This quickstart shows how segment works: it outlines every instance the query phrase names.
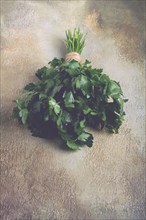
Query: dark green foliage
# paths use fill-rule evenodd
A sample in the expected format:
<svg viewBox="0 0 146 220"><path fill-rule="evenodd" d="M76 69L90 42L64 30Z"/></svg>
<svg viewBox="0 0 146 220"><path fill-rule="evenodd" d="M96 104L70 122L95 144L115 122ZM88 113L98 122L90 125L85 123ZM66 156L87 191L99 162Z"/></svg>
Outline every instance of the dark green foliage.
<svg viewBox="0 0 146 220"><path fill-rule="evenodd" d="M91 126L98 130L105 128L112 132L117 133L119 128L123 122L125 113L123 109L124 104L127 100L123 98L123 96L120 84L112 80L106 75L102 73L103 69L93 69L90 62L87 60L82 64L81 64L74 60L66 63L63 59L58 59L56 58L49 62L49 67L44 67L38 70L36 74L40 82L35 83L31 83L26 86L23 95L18 99L16 99L16 106L14 109L14 114L23 124L27 124L33 135L46 138L60 136L61 138L70 149L76 150L83 145L92 146L93 136L84 130L86 126Z"/></svg>

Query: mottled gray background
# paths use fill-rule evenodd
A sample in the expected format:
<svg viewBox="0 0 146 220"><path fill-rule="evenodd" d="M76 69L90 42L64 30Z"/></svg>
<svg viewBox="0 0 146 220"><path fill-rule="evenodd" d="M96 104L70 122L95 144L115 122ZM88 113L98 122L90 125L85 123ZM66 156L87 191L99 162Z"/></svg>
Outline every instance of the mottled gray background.
<svg viewBox="0 0 146 220"><path fill-rule="evenodd" d="M12 220L18 219L27 220L77 220L113 219L111 220L130 219L140 220L145 219L145 169L145 132L145 104L145 71L144 58L145 40L144 19L145 1L124 0L100 1L89 0L79 1L34 1L6 0L1 3L2 30L1 43L2 48L1 55L1 98L2 112L1 129L2 133L1 162L1 219ZM111 135L104 132L92 131L94 135L94 144L92 150L86 147L78 152L64 151L59 145L58 141L49 141L33 137L27 129L19 124L12 116L12 109L14 105L12 102L21 91L25 84L35 80L35 71L46 64L55 57L62 57L66 54L63 42L65 35L64 30L80 27L83 32L87 32L86 47L82 54L82 58L91 60L94 67L102 68L111 78L120 82L125 96L129 100L125 108L127 115L118 135Z"/></svg>

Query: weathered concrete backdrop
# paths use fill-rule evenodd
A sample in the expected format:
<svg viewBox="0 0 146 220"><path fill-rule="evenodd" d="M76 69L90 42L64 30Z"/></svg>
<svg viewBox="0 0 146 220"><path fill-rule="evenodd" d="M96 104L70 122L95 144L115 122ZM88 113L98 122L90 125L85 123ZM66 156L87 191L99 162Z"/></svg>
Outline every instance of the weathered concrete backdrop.
<svg viewBox="0 0 146 220"><path fill-rule="evenodd" d="M2 2L1 12L2 16L2 32L1 43L2 47L1 58L1 82L2 112L1 129L2 133L1 168L1 219L13 220L18 219L27 220L31 219L36 220L66 220L87 220L103 219L121 220L133 219L140 220L145 219L144 203L145 195L144 186L145 182L144 129L145 122L144 117L144 92L145 88L144 65L144 1L120 1L97 1L67 1L63 0L41 1L6 0ZM92 149L86 147L78 152L65 151L59 147L57 141L49 141L33 137L27 129L16 122L12 116L13 101L22 90L26 83L35 80L35 73L37 69L47 64L52 58L65 56L65 49L62 41L65 37L64 30L80 27L82 31L88 33L85 48L82 55L83 59L87 58L92 61L93 66L101 68L112 78L120 82L125 95L129 100L125 108L127 115L118 135L110 135L105 132L100 132L93 131L94 137L94 145Z"/></svg>

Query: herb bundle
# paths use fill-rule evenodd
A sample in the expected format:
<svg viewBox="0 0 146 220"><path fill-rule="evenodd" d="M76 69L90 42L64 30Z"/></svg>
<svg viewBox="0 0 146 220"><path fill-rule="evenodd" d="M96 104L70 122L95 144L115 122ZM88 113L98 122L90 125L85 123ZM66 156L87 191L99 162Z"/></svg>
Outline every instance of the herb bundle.
<svg viewBox="0 0 146 220"><path fill-rule="evenodd" d="M37 83L30 83L24 87L24 92L15 100L16 106L13 111L15 115L22 124L27 124L33 135L38 137L49 138L60 136L66 146L73 150L77 150L81 146L86 145L91 148L93 141L93 135L84 130L88 125L98 130L105 128L114 133L118 133L119 128L123 122L125 113L123 109L124 104L127 100L123 98L123 94L119 83L111 79L105 74L104 74L102 69L92 68L91 63L87 60L82 63L74 59L66 60L62 58L60 59L55 58L48 63L48 67L45 66L37 71L36 75L39 80ZM66 31L66 40L65 42L68 53L75 52L80 55L85 45L85 36L81 33L79 29L75 29L73 33Z"/></svg>

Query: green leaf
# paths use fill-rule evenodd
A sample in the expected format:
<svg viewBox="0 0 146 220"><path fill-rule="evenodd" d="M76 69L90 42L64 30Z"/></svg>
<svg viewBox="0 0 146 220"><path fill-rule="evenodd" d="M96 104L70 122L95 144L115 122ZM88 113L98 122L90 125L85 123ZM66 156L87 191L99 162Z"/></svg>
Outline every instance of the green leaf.
<svg viewBox="0 0 146 220"><path fill-rule="evenodd" d="M17 98L19 99L15 99L17 100L15 101L19 110L23 109L25 107L25 103L24 100Z"/></svg>
<svg viewBox="0 0 146 220"><path fill-rule="evenodd" d="M110 81L108 85L107 91L107 95L108 95L114 98L119 98L122 93L120 86L118 85L119 84L114 81Z"/></svg>
<svg viewBox="0 0 146 220"><path fill-rule="evenodd" d="M36 86L34 83L30 83L23 88L28 91L32 91L35 90Z"/></svg>
<svg viewBox="0 0 146 220"><path fill-rule="evenodd" d="M28 110L26 109L22 109L19 113L19 115L21 118L23 124L27 124L26 123L28 116Z"/></svg>
<svg viewBox="0 0 146 220"><path fill-rule="evenodd" d="M55 58L53 60L48 63L48 65L49 63L51 67L56 68L56 67L61 65L64 61L64 59L63 58L59 59Z"/></svg>
<svg viewBox="0 0 146 220"><path fill-rule="evenodd" d="M52 98L49 98L49 108L53 109L56 115L58 115L60 113L61 109L59 105L54 98L50 97Z"/></svg>
<svg viewBox="0 0 146 220"><path fill-rule="evenodd" d="M91 111L90 114L93 115L98 115L100 113L93 111Z"/></svg>
<svg viewBox="0 0 146 220"><path fill-rule="evenodd" d="M64 102L66 107L69 108L74 108L74 100L75 102L74 97L72 92L67 92L69 93L65 92L63 96L64 98Z"/></svg>
<svg viewBox="0 0 146 220"><path fill-rule="evenodd" d="M75 150L79 150L79 145L74 142L75 141L68 140L67 143L67 145L70 149Z"/></svg>
<svg viewBox="0 0 146 220"><path fill-rule="evenodd" d="M83 65L87 66L92 63L90 61L86 59L84 63L83 64Z"/></svg>
<svg viewBox="0 0 146 220"><path fill-rule="evenodd" d="M76 84L76 88L81 90L83 94L90 97L89 90L90 81L89 80L87 76L81 75L78 77L77 76Z"/></svg>
<svg viewBox="0 0 146 220"><path fill-rule="evenodd" d="M90 134L89 134L85 132L81 134L78 138L79 141L84 141L85 142L90 136Z"/></svg>
<svg viewBox="0 0 146 220"><path fill-rule="evenodd" d="M60 107L57 103L57 105L55 105L54 110L54 112L58 115L60 112Z"/></svg>
<svg viewBox="0 0 146 220"><path fill-rule="evenodd" d="M106 121L106 113L104 111L102 114L102 119L105 123Z"/></svg>
<svg viewBox="0 0 146 220"><path fill-rule="evenodd" d="M73 77L74 76L79 75L80 71L80 66L81 66L77 61L73 60L70 61L65 63L64 62L61 66L63 72L64 71L69 75Z"/></svg>
<svg viewBox="0 0 146 220"><path fill-rule="evenodd" d="M65 132L64 128L62 121L62 115L60 114L58 118L56 124L57 122L57 126L60 132L60 135L63 136L64 135L64 131L66 134L66 131Z"/></svg>
<svg viewBox="0 0 146 220"><path fill-rule="evenodd" d="M71 69L74 70L78 68L79 66L80 68L80 65L77 61L73 60L71 60L71 61L63 63L61 66L63 69L67 70Z"/></svg>
<svg viewBox="0 0 146 220"><path fill-rule="evenodd" d="M54 81L52 80L47 80L46 87L45 88L45 92L48 93L49 93L54 86Z"/></svg>
<svg viewBox="0 0 146 220"><path fill-rule="evenodd" d="M101 75L99 81L100 79L100 83L104 83L105 84L110 82L110 80L109 76L105 75L107 74L103 74Z"/></svg>
<svg viewBox="0 0 146 220"><path fill-rule="evenodd" d="M60 116L57 120L57 126L60 127L61 127L62 123L62 120Z"/></svg>
<svg viewBox="0 0 146 220"><path fill-rule="evenodd" d="M78 140L84 143L85 144L87 144L87 146L91 147L93 142L93 137L90 133L84 132L78 137Z"/></svg>
<svg viewBox="0 0 146 220"><path fill-rule="evenodd" d="M38 70L36 74L36 75L41 81L43 79L47 72L48 69L45 65L43 68L39 69Z"/></svg>
<svg viewBox="0 0 146 220"><path fill-rule="evenodd" d="M75 70L79 68L80 66L79 62L75 61L76 60L71 60L69 63L69 68L73 70Z"/></svg>
<svg viewBox="0 0 146 220"><path fill-rule="evenodd" d="M62 89L63 85L58 85L60 86L55 86L49 94L49 95L53 97Z"/></svg>
<svg viewBox="0 0 146 220"><path fill-rule="evenodd" d="M90 107L86 106L85 105L83 111L85 115L89 114L92 110Z"/></svg>
<svg viewBox="0 0 146 220"><path fill-rule="evenodd" d="M81 121L80 122L80 127L81 129L85 128L85 121L86 123L85 119Z"/></svg>
<svg viewBox="0 0 146 220"><path fill-rule="evenodd" d="M82 134L85 127L86 120L84 119L79 122L79 121L74 122L74 130L77 136L80 136Z"/></svg>
<svg viewBox="0 0 146 220"><path fill-rule="evenodd" d="M65 124L71 123L72 122L72 118L70 113L66 111L63 111L62 116L62 120L63 120Z"/></svg>
<svg viewBox="0 0 146 220"><path fill-rule="evenodd" d="M42 100L49 98L48 97L46 93L42 92L39 94L39 99Z"/></svg>

